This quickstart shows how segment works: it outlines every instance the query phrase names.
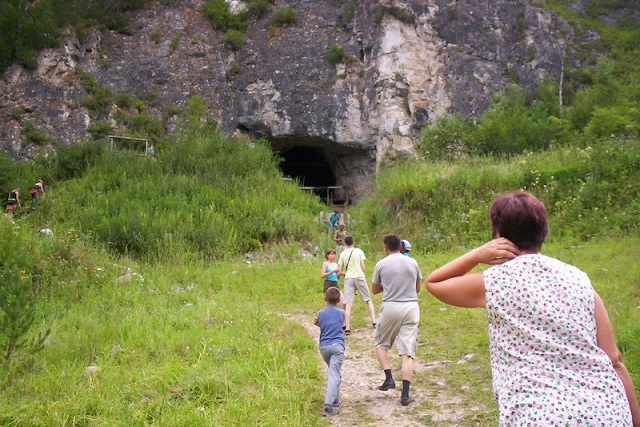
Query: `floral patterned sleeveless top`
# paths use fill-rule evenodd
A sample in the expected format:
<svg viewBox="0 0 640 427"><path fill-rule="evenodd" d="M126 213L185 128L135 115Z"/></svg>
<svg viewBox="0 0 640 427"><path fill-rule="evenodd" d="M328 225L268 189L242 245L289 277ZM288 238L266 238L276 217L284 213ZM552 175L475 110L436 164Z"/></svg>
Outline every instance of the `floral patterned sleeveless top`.
<svg viewBox="0 0 640 427"><path fill-rule="evenodd" d="M631 415L623 385L605 352L597 346L594 291L587 275L578 269L555 259L538 254L520 256L503 264L485 270L484 275L493 385L499 408L500 426L632 426Z"/></svg>

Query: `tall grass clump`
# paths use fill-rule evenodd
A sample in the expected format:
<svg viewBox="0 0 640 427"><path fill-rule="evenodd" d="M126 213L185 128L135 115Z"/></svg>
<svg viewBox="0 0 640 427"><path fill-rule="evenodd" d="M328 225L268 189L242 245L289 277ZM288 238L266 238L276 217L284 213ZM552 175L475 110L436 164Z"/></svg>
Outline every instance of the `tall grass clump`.
<svg viewBox="0 0 640 427"><path fill-rule="evenodd" d="M362 201L351 213L359 219L358 227L362 232L377 236L394 230L411 237L413 246L429 252L443 250L454 245L473 245L489 238L488 207L496 195L519 189L531 191L545 203L549 211L551 227L556 231L551 236L582 240L609 234L623 235L637 232L640 223L638 219L640 184L640 146L632 141L608 138L592 141L585 147L557 147L543 152L522 154L508 159L490 156L453 162L415 163L402 164L380 171L374 195Z"/></svg>
<svg viewBox="0 0 640 427"><path fill-rule="evenodd" d="M54 234L45 236L22 229L27 245L19 244L19 252L29 256L33 265L40 263L47 266L46 299L42 287L32 298L37 307L32 334L37 331L36 325L49 325L52 331L37 353L24 351L12 357L12 363L0 364L0 425L38 424L43 425L63 425L70 419L91 424L226 425L308 425L318 418L311 409L319 404L321 379L315 345L305 335L304 331L277 314L283 296L308 299L311 289L299 288L301 275L307 270L292 265L264 270L244 263L193 263L187 266L169 262L143 268L127 259L117 260L87 248L70 232L54 224ZM272 280L277 275L292 278L286 282ZM61 251L62 245L70 248L68 252ZM30 273L34 267L23 266Z"/></svg>
<svg viewBox="0 0 640 427"><path fill-rule="evenodd" d="M317 201L300 192L295 184L283 181L273 154L264 142L248 143L242 140L229 140L209 126L196 132L185 132L177 141L152 159L127 152L104 153L99 164L89 170L79 179L67 181L52 195L46 210L39 211L44 216L60 218L66 223L74 224L81 233L114 253L150 260L201 257L208 259L221 259L258 249L270 243L311 240L315 231L314 217L321 209Z"/></svg>

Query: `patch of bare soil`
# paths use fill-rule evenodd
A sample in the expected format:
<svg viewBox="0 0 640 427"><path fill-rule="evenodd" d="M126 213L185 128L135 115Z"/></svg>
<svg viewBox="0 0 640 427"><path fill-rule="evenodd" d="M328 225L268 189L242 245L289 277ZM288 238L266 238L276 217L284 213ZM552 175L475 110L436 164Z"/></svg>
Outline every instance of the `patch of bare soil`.
<svg viewBox="0 0 640 427"><path fill-rule="evenodd" d="M377 389L384 379L384 374L380 367L375 350L375 330L370 327L352 330L351 336L345 337L346 343L345 360L342 367L341 399L341 407L337 408L336 415L327 418L331 426L361 426L460 426L459 422L464 416L461 410L451 410L460 400L454 393L444 393L440 390L437 394L429 391L426 384L419 381L411 382L411 396L414 400L407 408L400 405L401 384L400 357L392 357L392 367L394 379L398 385L396 389L384 392ZM319 335L319 328L313 324L314 313L299 313L292 315L284 315L303 326L313 340L318 343ZM414 360L414 372L426 372L449 361L443 361L426 363L419 360ZM326 373L326 366L318 352L318 362ZM430 378L431 383L443 383L437 378ZM318 407L319 413L323 407Z"/></svg>

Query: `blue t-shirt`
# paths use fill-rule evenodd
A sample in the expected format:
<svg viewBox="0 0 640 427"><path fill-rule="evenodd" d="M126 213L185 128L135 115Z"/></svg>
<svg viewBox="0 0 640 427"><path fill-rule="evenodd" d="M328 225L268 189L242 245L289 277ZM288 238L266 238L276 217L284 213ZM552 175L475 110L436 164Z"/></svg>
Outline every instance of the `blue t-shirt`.
<svg viewBox="0 0 640 427"><path fill-rule="evenodd" d="M335 272L325 277L325 280L334 282L338 282L338 279L337 272ZM325 270L325 273L330 271L334 269L328 265Z"/></svg>
<svg viewBox="0 0 640 427"><path fill-rule="evenodd" d="M320 328L320 333L319 346L322 347L334 344L345 344L344 337L344 333L342 329L345 317L345 311L333 305L329 305L318 312L318 324Z"/></svg>
<svg viewBox="0 0 640 427"><path fill-rule="evenodd" d="M337 228L339 223L340 215L335 213L331 213L329 217L329 220L330 224L333 228Z"/></svg>

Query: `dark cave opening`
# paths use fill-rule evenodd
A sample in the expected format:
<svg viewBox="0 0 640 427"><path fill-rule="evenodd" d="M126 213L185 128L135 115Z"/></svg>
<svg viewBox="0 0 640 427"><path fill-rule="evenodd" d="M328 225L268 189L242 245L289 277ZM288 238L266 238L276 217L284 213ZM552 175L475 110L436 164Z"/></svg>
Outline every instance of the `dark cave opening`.
<svg viewBox="0 0 640 427"><path fill-rule="evenodd" d="M297 146L285 149L279 152L280 157L283 159L280 165L283 174L294 179L298 179L301 184L306 187L324 187L336 185L336 179L331 166L324 153L320 148Z"/></svg>
<svg viewBox="0 0 640 427"><path fill-rule="evenodd" d="M285 176L298 181L302 187L311 191L326 203L345 202L342 200L335 200L340 195L336 192L337 180L331 163L322 149L317 147L297 146L284 148L278 153L282 160L280 164L280 169Z"/></svg>

